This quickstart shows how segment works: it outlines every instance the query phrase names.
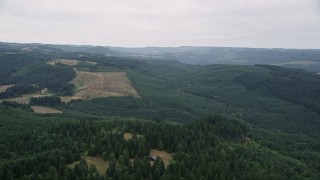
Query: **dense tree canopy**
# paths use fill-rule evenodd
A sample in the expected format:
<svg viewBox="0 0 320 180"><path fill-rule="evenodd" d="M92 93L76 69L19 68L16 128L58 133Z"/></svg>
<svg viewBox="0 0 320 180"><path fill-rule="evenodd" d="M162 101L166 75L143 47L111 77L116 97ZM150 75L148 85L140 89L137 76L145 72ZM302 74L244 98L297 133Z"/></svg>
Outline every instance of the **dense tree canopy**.
<svg viewBox="0 0 320 180"><path fill-rule="evenodd" d="M310 164L306 164L304 160L300 161L289 156L284 156L274 153L266 147L248 138L248 127L242 123L219 116L210 116L198 121L185 125L137 120L97 121L82 121L69 119L50 121L50 119L64 117L38 117L20 110L8 108L1 106L1 113L6 115L1 120L1 160L0 167L2 175L0 179L24 177L28 179L34 177L38 179L54 177L59 178L92 178L135 179L145 178L154 179L175 179L179 178L194 179L212 179L216 178L223 179L262 179L269 178L273 179L302 178L314 178L319 177L319 172ZM105 174L99 174L94 166L89 166L80 155L82 154L94 157L101 157L110 164ZM151 165L148 156L151 149L161 149L173 154L173 161L165 168L163 160L159 158ZM9 112L23 115L26 119L21 122L19 117L11 116ZM124 133L130 133L134 136L128 140L124 140ZM69 164L79 161L71 170ZM32 123L32 126L26 125Z"/></svg>

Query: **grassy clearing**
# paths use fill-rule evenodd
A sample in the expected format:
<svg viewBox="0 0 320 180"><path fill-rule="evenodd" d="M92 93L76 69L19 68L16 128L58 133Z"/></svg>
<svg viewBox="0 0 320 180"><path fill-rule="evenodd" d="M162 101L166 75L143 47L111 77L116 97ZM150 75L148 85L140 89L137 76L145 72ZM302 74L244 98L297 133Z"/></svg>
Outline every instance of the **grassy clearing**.
<svg viewBox="0 0 320 180"><path fill-rule="evenodd" d="M31 107L35 113L44 114L58 113L62 113L62 111L60 110L55 109L50 107L40 106L31 106Z"/></svg>
<svg viewBox="0 0 320 180"><path fill-rule="evenodd" d="M104 160L100 157L92 157L88 156L84 158L86 161L88 165L89 168L91 164L95 166L97 170L100 175L105 175L106 171L107 170L109 166L109 162L107 161L102 161ZM76 161L72 163L67 165L68 168L73 169L74 169L75 165L79 164L80 162L81 161Z"/></svg>
<svg viewBox="0 0 320 180"><path fill-rule="evenodd" d="M76 65L80 62L78 60L74 60L62 59L56 59L54 60L48 61L47 64L52 65L57 65L55 64L60 63L72 66Z"/></svg>
<svg viewBox="0 0 320 180"><path fill-rule="evenodd" d="M72 96L61 97L64 102L68 102L73 99L90 99L102 97L121 96L130 96L139 97L138 93L133 87L125 72L100 72L96 73L90 72L77 71L76 76L70 83L75 84L76 88L76 93Z"/></svg>
<svg viewBox="0 0 320 180"><path fill-rule="evenodd" d="M165 167L166 168L170 163L172 159L172 154L168 153L165 151L161 151L156 149L152 149L150 152L150 156L154 156L159 157L163 160ZM151 162L152 165L153 163L153 161L149 161Z"/></svg>
<svg viewBox="0 0 320 180"><path fill-rule="evenodd" d="M134 134L130 133L124 133L124 139L127 141L133 138ZM144 136L137 134L139 135L135 135L139 138L142 138Z"/></svg>
<svg viewBox="0 0 320 180"><path fill-rule="evenodd" d="M83 63L88 64L95 65L98 63L91 61L80 61L76 60L64 59L56 59L54 60L48 61L47 64L52 65L57 65L55 64L60 63L71 66L75 66L79 64L79 63Z"/></svg>
<svg viewBox="0 0 320 180"><path fill-rule="evenodd" d="M107 168L108 170L109 165L108 161L102 161L104 160L100 157L86 157L85 159L89 167L91 166L89 165L93 165L95 166L97 170L100 175L105 175Z"/></svg>
<svg viewBox="0 0 320 180"><path fill-rule="evenodd" d="M128 133L124 133L124 138L126 141L132 139L133 135L134 134Z"/></svg>
<svg viewBox="0 0 320 180"><path fill-rule="evenodd" d="M4 85L0 86L0 93L3 92L4 92L9 88L15 86L13 85Z"/></svg>

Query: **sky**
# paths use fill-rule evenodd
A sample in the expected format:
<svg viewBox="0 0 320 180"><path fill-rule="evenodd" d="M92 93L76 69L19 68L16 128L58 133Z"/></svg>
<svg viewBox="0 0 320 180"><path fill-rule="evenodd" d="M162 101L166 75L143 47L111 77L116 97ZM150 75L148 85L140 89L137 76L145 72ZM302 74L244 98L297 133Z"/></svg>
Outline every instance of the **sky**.
<svg viewBox="0 0 320 180"><path fill-rule="evenodd" d="M67 44L133 47L158 46L214 46L237 47L293 48L307 48L320 49L320 0L0 0L0 41L5 42L34 43Z"/></svg>

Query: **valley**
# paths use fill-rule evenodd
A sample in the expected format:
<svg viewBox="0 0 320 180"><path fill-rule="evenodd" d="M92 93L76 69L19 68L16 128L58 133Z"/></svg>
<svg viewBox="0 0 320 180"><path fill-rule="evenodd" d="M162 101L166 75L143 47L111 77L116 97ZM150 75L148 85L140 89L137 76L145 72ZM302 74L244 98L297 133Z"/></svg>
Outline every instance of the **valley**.
<svg viewBox="0 0 320 180"><path fill-rule="evenodd" d="M68 179L86 178L90 179L142 179L154 179L160 177L164 179L293 179L318 179L320 175L320 130L320 77L312 71L268 65L215 64L202 66L187 64L164 58L160 59L136 56L111 55L83 52L85 48L81 49L65 46L69 51L58 49L44 50L53 46L44 45L39 49L20 50L22 45L18 48L0 49L0 88L0 179L45 179L53 176ZM309 61L294 61L301 64L310 65ZM277 64L285 63L279 60Z"/></svg>

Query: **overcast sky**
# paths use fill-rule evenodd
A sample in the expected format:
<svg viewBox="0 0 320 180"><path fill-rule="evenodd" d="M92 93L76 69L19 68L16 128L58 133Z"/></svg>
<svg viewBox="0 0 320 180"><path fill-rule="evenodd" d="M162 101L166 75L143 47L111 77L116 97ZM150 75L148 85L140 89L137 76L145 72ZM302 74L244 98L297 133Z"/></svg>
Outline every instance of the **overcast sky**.
<svg viewBox="0 0 320 180"><path fill-rule="evenodd" d="M65 44L84 44L136 47L147 46L179 46L183 45L196 46L262 47L305 48L320 48L320 0L0 0L0 41L7 42L31 42Z"/></svg>

